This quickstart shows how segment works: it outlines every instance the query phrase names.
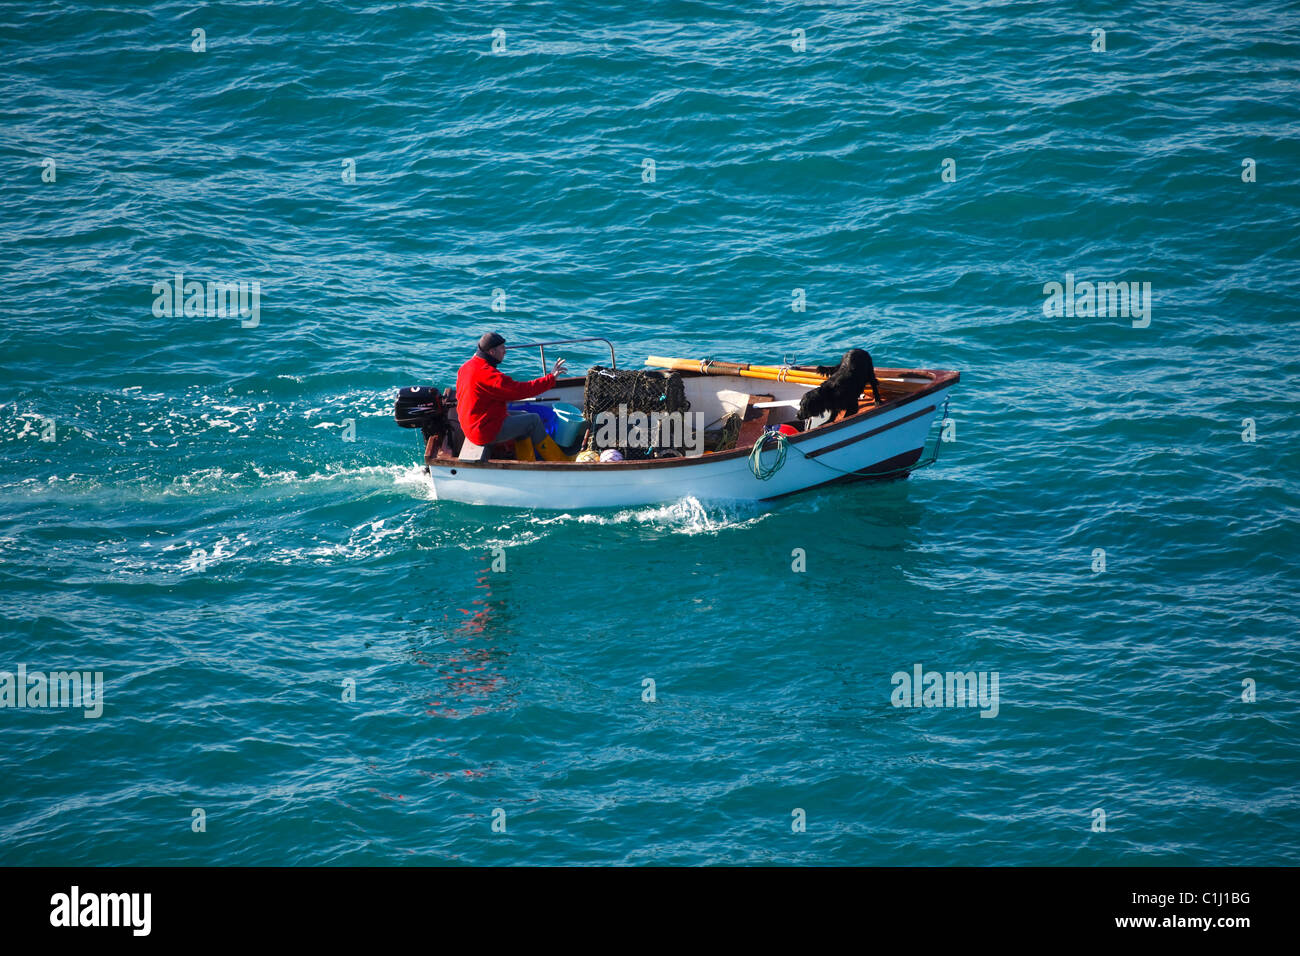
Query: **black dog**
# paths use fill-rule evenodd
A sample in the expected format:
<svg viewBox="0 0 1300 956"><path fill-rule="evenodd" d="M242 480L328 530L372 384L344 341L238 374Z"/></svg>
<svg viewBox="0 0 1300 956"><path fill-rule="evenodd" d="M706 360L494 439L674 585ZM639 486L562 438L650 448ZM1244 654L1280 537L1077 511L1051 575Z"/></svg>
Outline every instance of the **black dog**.
<svg viewBox="0 0 1300 956"><path fill-rule="evenodd" d="M869 353L861 349L851 349L845 353L838 366L818 366L816 370L818 374L829 376L825 382L804 394L798 407L798 417L803 420L814 418L828 411L832 412L832 420L840 410L847 416L857 413L860 395L869 383L875 404L881 404L879 385Z"/></svg>

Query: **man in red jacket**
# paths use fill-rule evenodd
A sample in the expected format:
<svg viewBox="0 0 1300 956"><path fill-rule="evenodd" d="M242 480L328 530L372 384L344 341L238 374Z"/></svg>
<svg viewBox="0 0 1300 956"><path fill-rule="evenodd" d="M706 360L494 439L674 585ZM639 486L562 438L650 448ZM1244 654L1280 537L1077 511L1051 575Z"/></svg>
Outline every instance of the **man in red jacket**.
<svg viewBox="0 0 1300 956"><path fill-rule="evenodd" d="M488 332L479 339L477 352L459 370L456 389L457 414L467 440L481 446L515 440L519 460L535 460L539 451L543 460L569 460L546 432L541 417L532 413L508 411L507 403L537 396L554 387L558 375L566 370L566 361L558 358L550 374L527 382L517 382L496 369L507 352L504 337L494 332Z"/></svg>

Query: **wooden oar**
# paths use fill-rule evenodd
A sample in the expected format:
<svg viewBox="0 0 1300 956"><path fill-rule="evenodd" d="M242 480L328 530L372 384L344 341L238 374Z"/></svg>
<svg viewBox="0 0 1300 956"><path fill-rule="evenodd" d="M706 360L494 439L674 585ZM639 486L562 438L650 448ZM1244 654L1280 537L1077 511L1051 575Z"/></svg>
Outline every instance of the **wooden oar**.
<svg viewBox="0 0 1300 956"><path fill-rule="evenodd" d="M819 384L825 381L828 376L823 376L816 372L814 366L770 366L749 364L745 367L752 371L763 371L775 373L785 373L785 380L797 380L803 378L814 380ZM929 378L907 378L891 377L885 373L901 371L891 369L875 368L878 381L906 382L910 381L922 383L928 382Z"/></svg>
<svg viewBox="0 0 1300 956"><path fill-rule="evenodd" d="M753 366L747 363L735 363L712 360L695 360L649 356L644 364L651 366L668 368L683 371L698 371L705 374L722 375L729 375L773 381L785 381L814 386L822 384L826 378L813 372L806 372L774 366Z"/></svg>
<svg viewBox="0 0 1300 956"><path fill-rule="evenodd" d="M752 365L748 363L735 363L713 360L695 360L648 356L645 364L654 367L662 367L683 371L696 371L712 375L727 375L798 384L815 387L824 383L827 377L814 372L786 367ZM874 397L868 392L860 396L860 400L875 404Z"/></svg>

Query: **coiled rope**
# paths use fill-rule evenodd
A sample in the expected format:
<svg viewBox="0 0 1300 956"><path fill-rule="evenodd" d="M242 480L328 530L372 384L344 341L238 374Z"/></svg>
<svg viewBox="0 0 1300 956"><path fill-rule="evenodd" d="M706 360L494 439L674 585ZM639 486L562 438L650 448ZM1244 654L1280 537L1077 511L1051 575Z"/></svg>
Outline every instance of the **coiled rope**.
<svg viewBox="0 0 1300 956"><path fill-rule="evenodd" d="M787 437L779 432L765 432L754 444L749 457L749 467L754 476L761 481L767 481L777 473L785 463L789 446ZM777 456L769 466L763 466L761 456L769 439L775 438L777 445Z"/></svg>

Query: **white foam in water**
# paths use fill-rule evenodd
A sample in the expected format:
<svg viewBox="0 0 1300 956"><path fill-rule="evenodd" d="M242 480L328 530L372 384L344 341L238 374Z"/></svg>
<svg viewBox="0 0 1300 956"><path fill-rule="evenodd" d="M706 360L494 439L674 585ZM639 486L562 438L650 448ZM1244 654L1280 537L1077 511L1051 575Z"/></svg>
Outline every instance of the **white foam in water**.
<svg viewBox="0 0 1300 956"><path fill-rule="evenodd" d="M309 545L277 548L264 559L277 564L296 564L306 562L321 564L330 564L337 560L357 560L391 554L408 548L415 535L416 515L412 515L392 525L388 517L366 522L351 531L345 542L319 542Z"/></svg>
<svg viewBox="0 0 1300 956"><path fill-rule="evenodd" d="M228 472L220 467L199 469L171 480L172 488L187 492L215 491L229 489L237 483L256 485L294 485L333 482L341 483L367 481L377 487L382 487L406 470L408 466L384 465L349 467L328 467L323 471L306 474L291 470L267 471L251 463L246 470ZM257 480L251 482L250 475Z"/></svg>
<svg viewBox="0 0 1300 956"><path fill-rule="evenodd" d="M395 466L394 484L397 486L408 487L415 492L415 497L431 500L436 500L432 483L424 471L423 466Z"/></svg>
<svg viewBox="0 0 1300 956"><path fill-rule="evenodd" d="M256 473L265 480L281 483L310 483L340 481L349 481L373 478L375 486L383 486L391 478L395 480L409 467L401 465L375 465L373 466L341 467L327 467L325 471L304 475L291 471L264 473L255 468Z"/></svg>
<svg viewBox="0 0 1300 956"><path fill-rule="evenodd" d="M544 517L536 516L531 519L541 525L567 522L604 525L639 524L650 525L677 533L692 535L750 526L762 520L767 516L756 503L745 502L717 503L707 506L695 497L689 496L672 503L621 510L612 515L595 513L573 514L566 513Z"/></svg>
<svg viewBox="0 0 1300 956"><path fill-rule="evenodd" d="M232 558L251 543L250 537L245 533L238 533L233 541L228 537L223 535L211 544L200 541L187 541L182 544L174 544L161 549L162 553L178 550L188 550L187 556L179 565L180 571L206 571Z"/></svg>

